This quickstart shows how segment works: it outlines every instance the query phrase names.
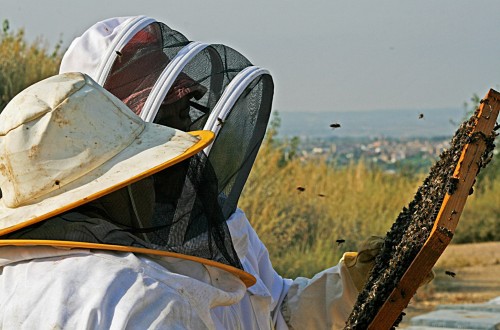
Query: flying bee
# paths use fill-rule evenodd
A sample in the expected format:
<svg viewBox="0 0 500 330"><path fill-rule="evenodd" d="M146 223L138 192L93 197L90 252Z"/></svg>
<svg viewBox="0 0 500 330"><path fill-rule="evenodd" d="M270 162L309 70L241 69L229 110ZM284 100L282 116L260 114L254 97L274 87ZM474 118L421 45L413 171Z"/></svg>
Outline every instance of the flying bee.
<svg viewBox="0 0 500 330"><path fill-rule="evenodd" d="M342 126L338 123L333 123L329 125L331 126L330 127L334 129L336 128L340 128Z"/></svg>
<svg viewBox="0 0 500 330"><path fill-rule="evenodd" d="M218 117L217 118L217 126L221 126L221 128L224 124L225 123L224 120Z"/></svg>
<svg viewBox="0 0 500 330"><path fill-rule="evenodd" d="M296 188L299 192L301 192L305 191L305 187L299 186Z"/></svg>
<svg viewBox="0 0 500 330"><path fill-rule="evenodd" d="M422 113L420 113L418 117L418 119L423 119L424 118L424 114Z"/></svg>
<svg viewBox="0 0 500 330"><path fill-rule="evenodd" d="M336 242L338 245L339 246L346 241L343 239L337 239Z"/></svg>
<svg viewBox="0 0 500 330"><path fill-rule="evenodd" d="M449 276L454 278L456 275L456 273L451 271L445 271L445 274Z"/></svg>

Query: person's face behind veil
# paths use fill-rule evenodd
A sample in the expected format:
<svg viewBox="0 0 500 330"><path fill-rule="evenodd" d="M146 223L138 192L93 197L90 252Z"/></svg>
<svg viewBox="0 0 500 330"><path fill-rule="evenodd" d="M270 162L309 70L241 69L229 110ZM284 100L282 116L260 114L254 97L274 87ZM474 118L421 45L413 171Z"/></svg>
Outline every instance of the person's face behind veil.
<svg viewBox="0 0 500 330"><path fill-rule="evenodd" d="M154 122L158 124L175 128L184 131L189 131L192 121L189 112L190 110L189 95L188 95L178 100L173 103L169 104L162 104L159 109L157 116L155 118Z"/></svg>

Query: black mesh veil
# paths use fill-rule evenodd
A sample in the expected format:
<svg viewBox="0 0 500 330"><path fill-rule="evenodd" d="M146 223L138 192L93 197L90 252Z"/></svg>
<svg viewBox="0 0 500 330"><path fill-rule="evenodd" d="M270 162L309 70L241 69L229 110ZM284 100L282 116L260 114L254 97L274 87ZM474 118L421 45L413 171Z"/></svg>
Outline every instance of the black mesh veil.
<svg viewBox="0 0 500 330"><path fill-rule="evenodd" d="M204 152L158 173L151 177L76 209L88 217L82 217L70 212L15 233L10 238L60 239L145 247L187 254L217 261L240 268L241 264L233 246L226 221L235 210L238 200L264 136L270 113L274 85L270 74L262 74L254 79L237 98L228 115L220 123L218 133L208 156ZM217 44L205 47L185 64L169 89L159 107L154 122L187 131L204 129L207 120L231 81L243 70L253 65L245 57L230 47ZM116 51L117 56L103 86L129 106L136 114L140 115L169 64L190 41L180 33L171 29L163 23L155 22L142 29L121 49Z"/></svg>
<svg viewBox="0 0 500 330"><path fill-rule="evenodd" d="M251 83L237 101L225 121L220 123L222 126L212 147L209 154L209 160L217 175L219 186L219 191L223 213L226 218L235 211L241 192L247 179L264 136L269 119L274 85L270 75L262 75Z"/></svg>

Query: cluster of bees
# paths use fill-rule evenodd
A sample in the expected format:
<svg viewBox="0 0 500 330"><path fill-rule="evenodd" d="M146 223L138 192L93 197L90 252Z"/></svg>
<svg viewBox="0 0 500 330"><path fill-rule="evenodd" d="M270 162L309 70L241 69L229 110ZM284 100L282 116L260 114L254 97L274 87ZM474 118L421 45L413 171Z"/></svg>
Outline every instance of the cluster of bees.
<svg viewBox="0 0 500 330"><path fill-rule="evenodd" d="M477 120L478 110L474 115L460 126L452 139L450 148L442 153L439 159L431 169L429 174L417 191L409 205L402 210L386 236L383 248L376 261L364 290L359 294L358 299L344 329L367 329L378 311L388 298L428 238L445 195L455 192L457 182L453 175L455 169L459 161L463 148L475 138L483 138L486 143L486 149L480 166L484 167L494 147L493 141L494 137L478 136L471 135ZM448 270L444 273L452 278L457 275L452 271ZM393 326L397 326L403 317L404 312Z"/></svg>

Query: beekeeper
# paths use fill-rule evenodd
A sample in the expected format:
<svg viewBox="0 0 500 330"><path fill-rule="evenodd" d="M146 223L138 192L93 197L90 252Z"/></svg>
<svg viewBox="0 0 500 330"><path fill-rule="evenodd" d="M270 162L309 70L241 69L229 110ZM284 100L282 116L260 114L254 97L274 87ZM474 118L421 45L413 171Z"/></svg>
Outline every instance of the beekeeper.
<svg viewBox="0 0 500 330"><path fill-rule="evenodd" d="M232 301L224 300L202 304L207 310L203 311L205 325L209 328L232 329L264 329L268 328L287 329L342 329L371 268L375 258L383 243L382 238L374 237L361 244L359 253L347 252L337 265L322 272L310 279L301 277L294 280L281 277L273 268L266 248L260 240L242 210L237 209L225 222L230 232L232 246L226 249L236 251L238 261L232 265L237 269L240 261L245 273L256 278L255 284L245 287L232 284ZM115 79L108 79L104 86L138 113L168 61L163 55L145 51L146 56L127 57L127 52L122 49L108 74ZM61 72L82 71L92 76L97 72L100 54L120 31L121 26L127 18L116 18L97 23L72 43L62 61ZM207 89L193 82L190 77L185 75L180 77L168 93L155 121L186 130L191 122L184 113L189 106L190 101L201 98ZM146 260L160 272L165 272L166 277L185 272L187 268L173 268L170 264L142 256L142 260ZM142 28L132 40L151 45L159 40L153 37L156 21ZM153 176L165 180L176 176L180 172L186 175L187 168L192 165L184 162ZM201 271L183 273L194 278L207 278ZM152 296L143 295L140 304L144 298L153 303L160 294ZM127 311L129 320L116 322L140 322ZM184 328L198 328L195 323L185 321ZM181 290L187 284L188 279L175 287ZM98 309L100 314L111 313L111 309ZM162 189L157 179L154 184L157 191ZM229 294L220 290L216 293L228 298ZM155 59L162 64L151 69ZM118 315L101 315L112 320ZM146 286L143 291L154 290L153 286ZM174 208L164 212L180 213ZM138 270L132 270L124 266L124 270L134 273ZM156 201L155 213L161 209ZM137 255L128 254L127 258L137 258ZM158 215L154 215L152 221L156 223ZM149 326L163 324L156 321ZM49 231L47 239L55 234ZM137 80L138 75L146 79ZM240 273L240 280L245 278ZM137 42L132 46L137 48Z"/></svg>

